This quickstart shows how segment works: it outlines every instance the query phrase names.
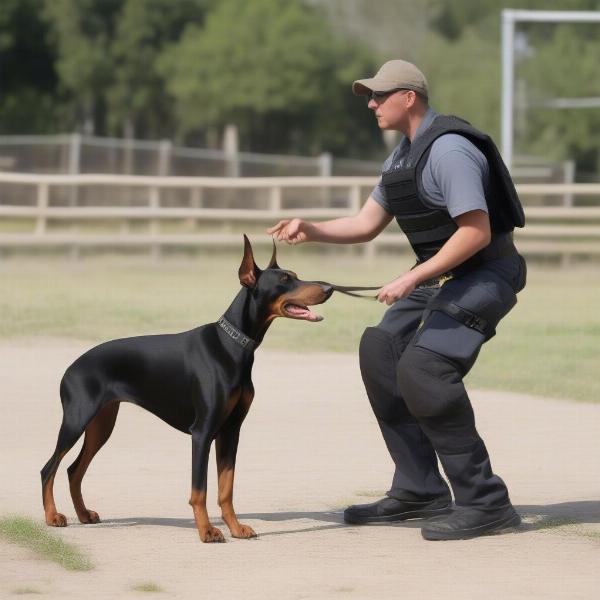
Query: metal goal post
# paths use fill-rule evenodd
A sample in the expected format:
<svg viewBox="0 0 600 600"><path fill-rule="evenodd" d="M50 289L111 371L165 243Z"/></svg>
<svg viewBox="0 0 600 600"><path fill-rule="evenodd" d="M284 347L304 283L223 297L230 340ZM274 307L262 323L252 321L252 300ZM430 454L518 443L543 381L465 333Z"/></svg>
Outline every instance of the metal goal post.
<svg viewBox="0 0 600 600"><path fill-rule="evenodd" d="M502 155L509 169L513 167L514 105L514 47L515 25L520 22L587 23L600 22L600 11L556 11L503 9L502 14L502 90L501 113L501 137ZM562 99L555 107L561 108L567 105L571 108L589 107L600 101L598 98L578 99Z"/></svg>

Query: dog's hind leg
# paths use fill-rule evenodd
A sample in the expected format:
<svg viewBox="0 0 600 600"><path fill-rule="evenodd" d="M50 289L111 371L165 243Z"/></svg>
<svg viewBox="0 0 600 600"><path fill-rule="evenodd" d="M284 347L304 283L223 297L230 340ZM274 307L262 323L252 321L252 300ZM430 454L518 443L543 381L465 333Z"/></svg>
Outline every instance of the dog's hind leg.
<svg viewBox="0 0 600 600"><path fill-rule="evenodd" d="M86 424L79 426L75 426L65 411L59 433L56 448L52 456L41 470L42 492L43 504L46 523L52 526L63 527L67 525L67 521L65 516L57 512L53 492L54 479L58 468L62 459L75 444L83 433Z"/></svg>
<svg viewBox="0 0 600 600"><path fill-rule="evenodd" d="M83 446L77 458L67 469L72 500L78 517L81 523L98 523L100 519L98 514L94 511L87 509L82 496L81 487L82 480L93 458L109 438L114 428L120 404L118 401L113 401L103 406L86 427Z"/></svg>
<svg viewBox="0 0 600 600"><path fill-rule="evenodd" d="M56 473L62 459L76 443L83 433L88 424L93 418L100 407L100 403L95 401L86 394L84 386L78 385L76 381L63 379L61 385L60 392L63 409L63 417L55 450L51 457L41 470L42 494L46 523L52 526L63 527L67 525L66 517L57 511L54 498L53 487Z"/></svg>

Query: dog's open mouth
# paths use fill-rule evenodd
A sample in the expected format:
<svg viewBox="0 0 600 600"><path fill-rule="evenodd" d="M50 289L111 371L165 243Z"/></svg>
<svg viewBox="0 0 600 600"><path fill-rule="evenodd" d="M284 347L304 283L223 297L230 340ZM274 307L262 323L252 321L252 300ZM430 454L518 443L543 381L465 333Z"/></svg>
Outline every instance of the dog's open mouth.
<svg viewBox="0 0 600 600"><path fill-rule="evenodd" d="M284 305L283 309L287 316L298 319L302 319L310 321L317 322L323 320L323 317L313 312L306 306L292 303L289 303Z"/></svg>

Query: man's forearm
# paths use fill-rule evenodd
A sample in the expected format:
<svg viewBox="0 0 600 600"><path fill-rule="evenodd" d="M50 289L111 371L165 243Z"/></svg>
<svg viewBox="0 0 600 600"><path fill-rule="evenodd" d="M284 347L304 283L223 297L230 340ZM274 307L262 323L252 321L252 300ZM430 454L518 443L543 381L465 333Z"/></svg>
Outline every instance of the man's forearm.
<svg viewBox="0 0 600 600"><path fill-rule="evenodd" d="M464 228L459 228L454 234L434 256L417 267L413 270L413 274L418 275L419 282L434 278L452 269L461 264L489 244L489 237L484 232L478 231L466 227Z"/></svg>
<svg viewBox="0 0 600 600"><path fill-rule="evenodd" d="M343 217L337 219L316 223L310 222L310 241L329 243L359 243L369 241L373 236L373 232L368 230L357 217Z"/></svg>

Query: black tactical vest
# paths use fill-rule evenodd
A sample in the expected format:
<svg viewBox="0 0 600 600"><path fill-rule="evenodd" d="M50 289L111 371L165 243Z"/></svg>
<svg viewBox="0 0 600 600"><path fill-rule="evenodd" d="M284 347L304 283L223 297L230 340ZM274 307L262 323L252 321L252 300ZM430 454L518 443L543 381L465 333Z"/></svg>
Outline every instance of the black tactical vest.
<svg viewBox="0 0 600 600"><path fill-rule="evenodd" d="M509 173L496 146L490 137L474 128L467 122L455 116L437 115L431 124L413 143L402 168L390 170L382 174L382 182L386 199L400 227L407 237L420 262L425 261L435 255L457 229L457 225L445 209L431 209L423 202L422 173L434 141L443 134L454 133L464 136L476 146L485 156L489 165L489 185L485 192L491 227L492 235L511 232L516 227L524 227L525 220L522 206Z"/></svg>

